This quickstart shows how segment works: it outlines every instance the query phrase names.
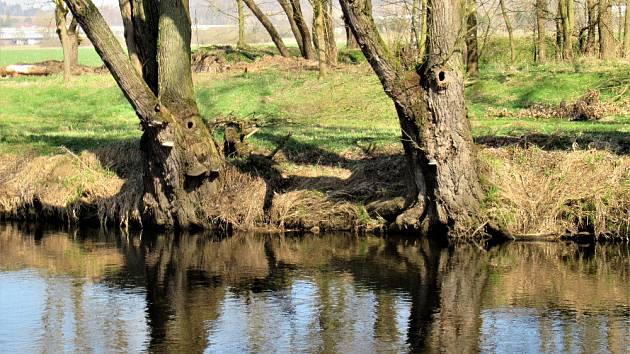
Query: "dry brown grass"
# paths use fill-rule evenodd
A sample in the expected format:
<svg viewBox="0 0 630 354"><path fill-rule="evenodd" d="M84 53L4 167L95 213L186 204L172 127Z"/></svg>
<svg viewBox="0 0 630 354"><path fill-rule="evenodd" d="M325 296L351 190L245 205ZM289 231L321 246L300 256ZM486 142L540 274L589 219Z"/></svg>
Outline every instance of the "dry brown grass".
<svg viewBox="0 0 630 354"><path fill-rule="evenodd" d="M617 236L628 237L630 216L630 158L599 150L561 151L545 151L535 148L502 148L482 150L482 156L490 165L489 171L486 175L492 185L486 202L488 217L495 220L513 234L554 235L577 234L581 232L590 232L599 237Z"/></svg>
<svg viewBox="0 0 630 354"><path fill-rule="evenodd" d="M630 157L599 150L544 151L535 147L525 148L483 148L480 153L485 166L485 182L488 192L483 204L486 217L514 235L545 236L575 235L586 232L602 237L628 237L630 233ZM229 224L238 229L299 229L344 230L381 228L387 222L367 206L370 202L392 200L404 195L404 159L394 155L361 158L352 162L349 167L285 164L279 165L284 187L275 192L265 216L264 206L268 185L262 177L230 167L221 176L217 183L218 192L202 206L218 223ZM142 192L141 156L134 141L94 152L86 152L76 155L66 150L56 156L0 155L0 216L19 219L52 218L72 222L88 218L99 220L104 224L117 224L123 227L140 220Z"/></svg>

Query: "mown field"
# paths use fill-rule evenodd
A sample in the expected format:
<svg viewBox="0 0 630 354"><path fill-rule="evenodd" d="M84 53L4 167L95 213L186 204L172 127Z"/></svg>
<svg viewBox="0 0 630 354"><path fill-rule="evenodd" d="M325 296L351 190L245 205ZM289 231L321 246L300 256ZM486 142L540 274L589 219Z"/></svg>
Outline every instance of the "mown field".
<svg viewBox="0 0 630 354"><path fill-rule="evenodd" d="M630 196L630 177L626 168L629 149L630 116L622 109L598 121L571 121L560 117L536 118L497 117L493 112L515 113L539 104L554 106L575 101L591 90L599 91L604 102L616 107L627 107L630 96L630 64L621 62L600 63L590 60L580 60L573 63L556 63L539 66L524 62L514 67L489 63L478 78L466 81L466 96L474 137L483 149L481 157L492 170L484 180L488 190L484 205L492 216L515 231L526 233L556 233L564 229L593 231L592 225L606 232L628 226L627 217L630 213L625 203ZM262 129L250 139L255 149L271 151L292 134L283 149L303 165L283 165L287 172L309 167L309 174L349 174L354 168L352 163L337 167L346 171L326 170L339 156L348 159L396 153L400 148L400 134L394 109L368 65L341 65L324 79L319 79L316 70L278 65L256 70L236 71L220 74L195 74L199 107L209 123L226 118L255 121ZM139 138L138 120L110 75L89 74L75 77L66 85L61 76L0 79L0 155L52 156L61 153L64 147L77 154ZM0 49L0 64L58 59L61 51L51 49ZM100 65L100 60L91 49L82 49L81 60L85 65ZM357 219L366 219L362 198L351 199ZM320 186L315 189L323 199L330 190ZM495 150L496 146L512 149L517 145L525 150ZM587 190L578 190L581 183L590 183ZM516 190L510 189L516 183L523 184Z"/></svg>

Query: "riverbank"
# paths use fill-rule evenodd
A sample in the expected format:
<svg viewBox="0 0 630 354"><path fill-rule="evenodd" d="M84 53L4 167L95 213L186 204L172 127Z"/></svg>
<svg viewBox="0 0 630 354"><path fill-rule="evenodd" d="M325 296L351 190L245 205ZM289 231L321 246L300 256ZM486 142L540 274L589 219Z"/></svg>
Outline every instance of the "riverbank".
<svg viewBox="0 0 630 354"><path fill-rule="evenodd" d="M393 107L367 65L342 66L320 81L312 67L298 63L270 61L219 73L204 73L195 75L201 113L218 121L229 119L257 125L260 130L248 140L255 156L268 156L277 149L273 159L255 159L254 168L242 159L233 160L233 170L225 175L216 201L207 201L215 207L217 219L240 228L323 230L378 230L384 228L403 205L405 165L399 145L399 129ZM552 237L589 234L604 238L627 237L630 217L630 167L628 138L630 117L625 110L629 94L623 89L630 67L626 64L595 65L584 62L579 68L572 64L514 69L496 69L467 84L469 111L483 171L486 196L483 203L485 218L522 237ZM0 212L7 218L48 217L73 222L84 220L127 226L138 223L141 177L137 119L109 75L87 75L76 77L66 86L59 75L43 78L13 78L0 81ZM557 106L579 100L584 94L594 89L601 93L602 101L617 107L600 120L575 122L563 117L531 117L518 113L538 104ZM219 127L216 138L223 139Z"/></svg>

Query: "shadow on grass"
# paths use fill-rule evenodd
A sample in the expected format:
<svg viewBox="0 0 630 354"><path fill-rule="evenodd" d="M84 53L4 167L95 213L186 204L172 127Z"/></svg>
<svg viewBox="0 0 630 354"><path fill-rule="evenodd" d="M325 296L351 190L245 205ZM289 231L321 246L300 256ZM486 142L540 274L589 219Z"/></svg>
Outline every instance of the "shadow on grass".
<svg viewBox="0 0 630 354"><path fill-rule="evenodd" d="M575 149L604 149L619 155L626 155L630 154L630 133L620 132L608 132L604 133L596 132L589 132L578 135L572 134L554 134L528 133L518 136L503 136L487 135L475 137L475 143L482 146L495 148L500 147L520 147L525 148L534 146L540 149L550 151L565 151Z"/></svg>

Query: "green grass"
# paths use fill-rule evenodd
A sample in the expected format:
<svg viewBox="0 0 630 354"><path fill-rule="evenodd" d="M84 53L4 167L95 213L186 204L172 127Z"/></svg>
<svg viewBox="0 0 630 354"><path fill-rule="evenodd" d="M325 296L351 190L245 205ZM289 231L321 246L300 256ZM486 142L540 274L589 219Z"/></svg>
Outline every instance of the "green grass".
<svg viewBox="0 0 630 354"><path fill-rule="evenodd" d="M196 80L200 108L204 116L211 119L232 115L240 119L255 119L264 128L252 138L255 145L271 149L288 134L293 133L287 146L295 153L336 154L369 146L380 147L399 146L400 132L392 103L385 95L377 79L369 69L351 67L331 74L328 78L319 81L316 71L302 71L274 70L230 76L198 76ZM18 152L33 151L40 154L53 154L62 146L78 151L139 137L137 118L117 86L108 75L87 75L75 77L67 87L59 74L50 77L3 79L0 85L0 152ZM588 65L567 64L532 67L522 70L497 68L483 71L479 79L468 84L466 94L474 135L479 138L498 137L517 137L525 134L560 135L570 138L581 136L604 140L628 141L630 117L616 117L600 122L570 122L560 119L547 120L494 118L487 117L485 112L489 107L516 110L541 102L554 104L578 98L590 89L599 88L605 100L611 99L618 91L608 85L613 79L628 80L630 69L629 64ZM15 59L20 51L19 61L44 55L38 50L33 54L21 49L8 51ZM8 61L5 50L0 50L0 60Z"/></svg>
<svg viewBox="0 0 630 354"><path fill-rule="evenodd" d="M61 48L31 48L27 47L23 48L13 47L10 48L0 47L0 66L4 66L19 63L34 63L49 60L63 60L63 53ZM80 64L94 67L103 65L101 59L93 48L79 48L79 62Z"/></svg>

